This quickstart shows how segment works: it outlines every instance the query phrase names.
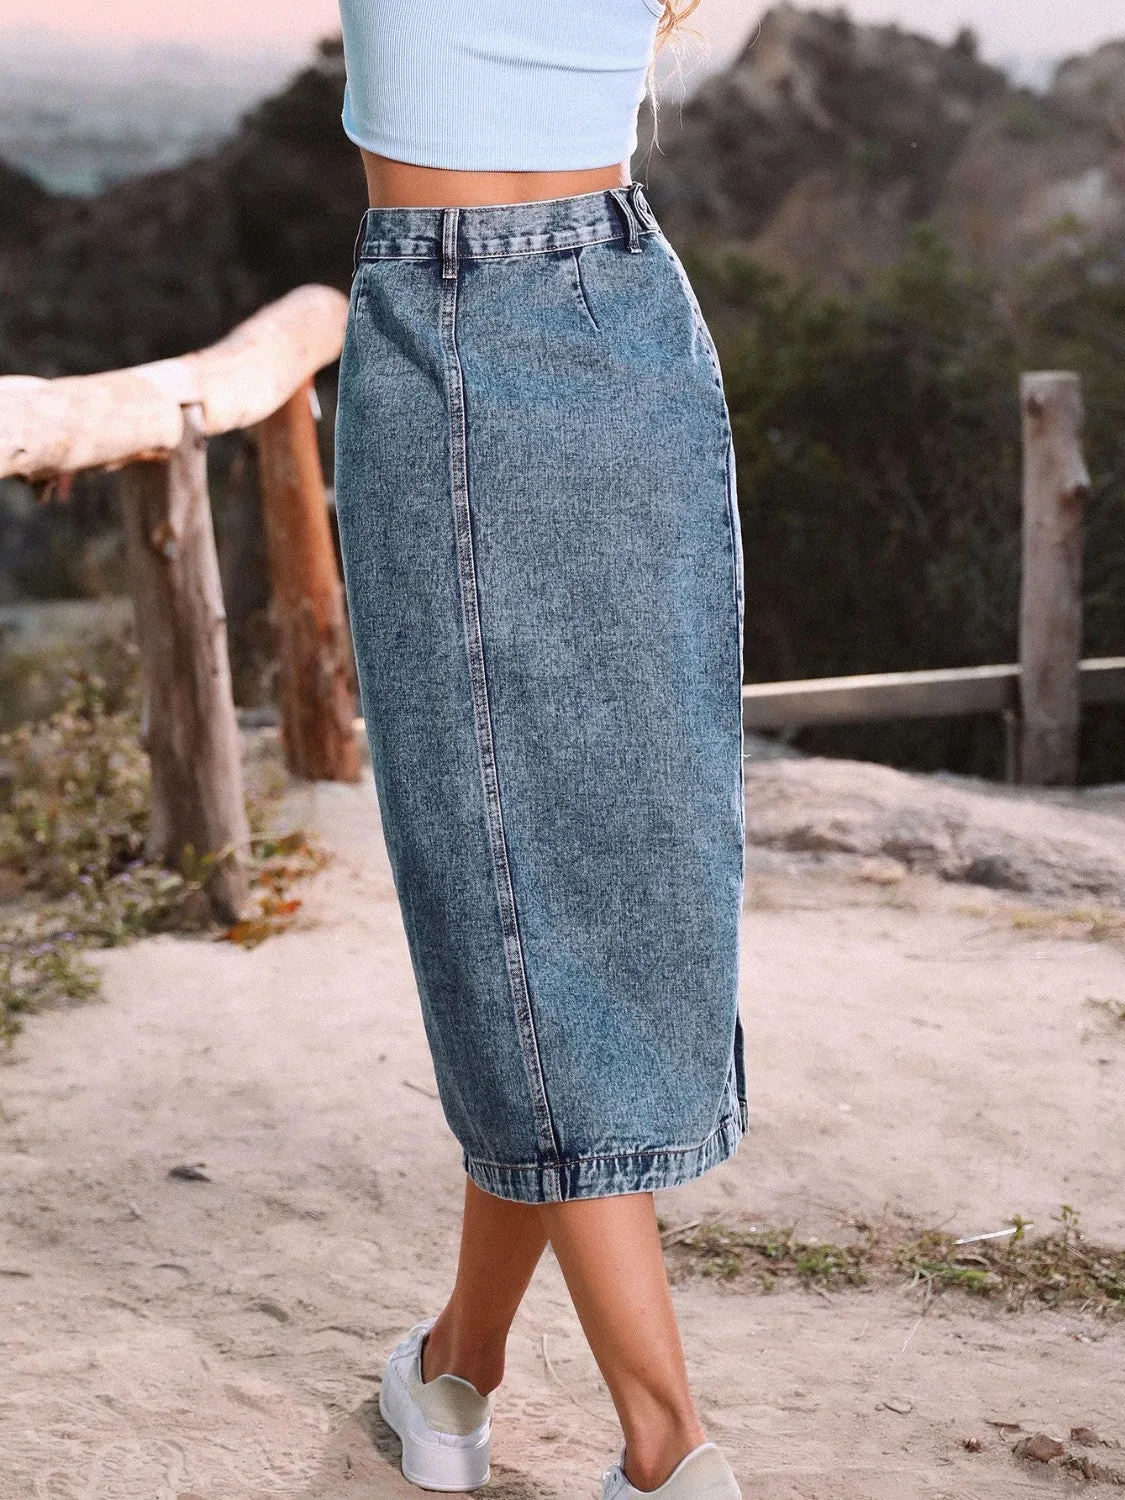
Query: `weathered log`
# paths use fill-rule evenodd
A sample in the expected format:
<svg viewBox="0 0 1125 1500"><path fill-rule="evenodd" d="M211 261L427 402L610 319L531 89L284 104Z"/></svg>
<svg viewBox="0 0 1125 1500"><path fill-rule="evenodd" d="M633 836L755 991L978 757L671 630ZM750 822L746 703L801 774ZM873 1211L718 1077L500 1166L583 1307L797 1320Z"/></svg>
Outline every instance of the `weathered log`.
<svg viewBox="0 0 1125 1500"><path fill-rule="evenodd" d="M280 665L279 691L283 747L290 772L310 780L359 781L359 751L353 725L356 709L352 651L329 519L312 406L312 384L303 385L281 408L256 427L272 591L270 608Z"/></svg>
<svg viewBox="0 0 1125 1500"><path fill-rule="evenodd" d="M232 923L248 908L247 859L250 837L243 790L239 737L232 695L223 604L206 478L206 441L197 407L184 412L184 437L168 459L131 464L121 475L121 493L144 688L143 734L152 767L153 805L147 851L150 858L179 869L194 859L211 865L205 884L217 919Z"/></svg>
<svg viewBox="0 0 1125 1500"><path fill-rule="evenodd" d="M1023 497L1023 563L1020 615L1020 710L1019 781L1032 785L1067 785L1076 782L1079 752L1083 517L1089 478L1082 452L1083 401L1078 375L1065 372L1026 373L1021 378L1024 460Z"/></svg>
<svg viewBox="0 0 1125 1500"><path fill-rule="evenodd" d="M133 368L91 376L67 377L50 380L21 376L0 377L0 477L50 478L83 469L163 455L175 448L184 433L181 408Z"/></svg>
<svg viewBox="0 0 1125 1500"><path fill-rule="evenodd" d="M302 286L252 316L215 345L183 357L101 374L45 380L22 376L0 377L0 477L44 478L94 467L112 467L172 452L184 436L183 408L198 405L202 431L208 436L254 425L281 406L309 378L340 355L346 321L348 300L333 287Z"/></svg>

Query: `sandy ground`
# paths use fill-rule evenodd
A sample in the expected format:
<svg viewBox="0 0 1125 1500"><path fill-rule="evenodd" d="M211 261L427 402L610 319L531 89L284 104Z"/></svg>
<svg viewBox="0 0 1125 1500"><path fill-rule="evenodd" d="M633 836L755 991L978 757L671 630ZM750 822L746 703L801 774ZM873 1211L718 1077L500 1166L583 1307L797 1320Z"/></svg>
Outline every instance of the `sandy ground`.
<svg viewBox="0 0 1125 1500"><path fill-rule="evenodd" d="M374 1412L382 1359L407 1325L438 1307L454 1263L460 1157L439 1112L371 789L313 788L291 799L290 817L318 831L337 858L307 889L307 922L255 950L165 937L101 956L106 1003L33 1018L0 1079L0 1492L4 1500L338 1500L415 1495L394 1469L395 1444ZM745 914L744 1010L752 1085L752 1133L735 1160L660 1205L670 1223L712 1216L833 1235L850 1215L904 1215L969 1234L999 1228L1015 1212L1042 1224L1069 1202L1091 1236L1125 1244L1125 1036L1092 1001L1125 998L1125 949L1112 943L1058 937L1026 919L1028 901L909 872L889 885L836 872L754 873ZM1076 1425L1125 1443L1125 1327L1075 1312L1006 1314L947 1295L928 1308L908 1289L758 1296L690 1282L675 1290L705 1421L733 1459L749 1500L980 1500L1070 1489L1075 1479L1013 1457L1004 1421L1064 1436ZM518 1320L498 1409L493 1495L502 1500L592 1496L618 1441L610 1407L568 1305L556 1266L546 1260ZM168 1177L170 1166L204 1162L207 1182Z"/></svg>

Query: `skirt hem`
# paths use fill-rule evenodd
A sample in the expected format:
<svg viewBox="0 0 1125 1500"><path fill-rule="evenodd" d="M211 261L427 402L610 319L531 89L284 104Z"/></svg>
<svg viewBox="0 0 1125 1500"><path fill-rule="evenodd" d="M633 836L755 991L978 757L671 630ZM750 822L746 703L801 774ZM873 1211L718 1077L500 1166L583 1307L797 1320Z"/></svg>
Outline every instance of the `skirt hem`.
<svg viewBox="0 0 1125 1500"><path fill-rule="evenodd" d="M748 1127L747 1104L739 1099L724 1115L718 1126L703 1142L684 1147L672 1146L566 1159L556 1162L504 1164L478 1159L464 1153L465 1170L478 1187L494 1196L514 1202L545 1203L658 1191L690 1182L733 1155Z"/></svg>

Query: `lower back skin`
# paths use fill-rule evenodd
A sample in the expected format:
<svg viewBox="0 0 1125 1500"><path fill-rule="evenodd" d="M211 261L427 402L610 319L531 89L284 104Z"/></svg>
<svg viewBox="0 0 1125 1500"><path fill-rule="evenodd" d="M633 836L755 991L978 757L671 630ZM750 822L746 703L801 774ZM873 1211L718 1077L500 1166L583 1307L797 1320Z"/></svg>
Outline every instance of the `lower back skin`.
<svg viewBox="0 0 1125 1500"><path fill-rule="evenodd" d="M509 171L478 172L416 166L362 150L370 207L468 207L533 201L572 196L630 184L629 161L606 167L579 170L519 172Z"/></svg>

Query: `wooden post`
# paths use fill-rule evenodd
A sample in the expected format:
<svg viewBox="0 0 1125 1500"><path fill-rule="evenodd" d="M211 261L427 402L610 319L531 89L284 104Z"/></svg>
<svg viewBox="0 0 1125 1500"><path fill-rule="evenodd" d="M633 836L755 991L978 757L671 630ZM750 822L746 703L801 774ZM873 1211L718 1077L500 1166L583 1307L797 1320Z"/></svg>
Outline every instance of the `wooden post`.
<svg viewBox="0 0 1125 1500"><path fill-rule="evenodd" d="M306 381L279 410L256 426L272 592L271 612L280 661L280 699L283 743L288 767L296 775L312 780L359 781L360 759L354 725L356 711L351 644L346 621L343 590L336 562L312 408L312 383Z"/></svg>
<svg viewBox="0 0 1125 1500"><path fill-rule="evenodd" d="M235 922L247 909L249 893L246 865L250 834L244 800L239 735L232 696L224 611L206 476L206 444L198 406L184 409L184 437L167 459L132 464L122 471L121 486L127 547L145 692L144 736L152 767L153 809L148 842L148 857L180 868L190 850L200 857L219 856L206 888L218 920Z"/></svg>
<svg viewBox="0 0 1125 1500"><path fill-rule="evenodd" d="M1090 483L1081 448L1083 405L1079 376L1064 372L1025 373L1021 378L1024 458L1023 507L1023 562L1020 623L1021 711L1019 781L1032 785L1073 785L1077 777L1079 740L1082 615L1081 591L1084 502Z"/></svg>

